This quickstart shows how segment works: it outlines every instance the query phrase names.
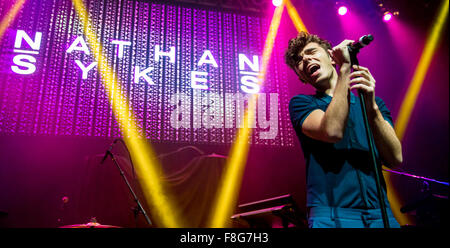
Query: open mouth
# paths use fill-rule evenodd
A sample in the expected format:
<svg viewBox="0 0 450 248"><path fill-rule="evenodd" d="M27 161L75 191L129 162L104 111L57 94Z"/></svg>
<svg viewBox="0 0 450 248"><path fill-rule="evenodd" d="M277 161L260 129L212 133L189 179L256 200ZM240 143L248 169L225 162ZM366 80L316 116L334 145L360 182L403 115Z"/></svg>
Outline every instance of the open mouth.
<svg viewBox="0 0 450 248"><path fill-rule="evenodd" d="M310 76L315 76L317 71L321 68L320 67L318 64L313 64L308 67L308 72Z"/></svg>

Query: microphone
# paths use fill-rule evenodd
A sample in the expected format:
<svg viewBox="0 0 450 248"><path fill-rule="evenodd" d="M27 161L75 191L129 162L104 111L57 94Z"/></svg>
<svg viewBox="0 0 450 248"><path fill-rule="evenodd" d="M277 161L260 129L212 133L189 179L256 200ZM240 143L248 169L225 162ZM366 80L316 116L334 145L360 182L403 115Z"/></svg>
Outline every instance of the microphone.
<svg viewBox="0 0 450 248"><path fill-rule="evenodd" d="M358 53L360 49L370 44L371 41L373 41L374 37L370 34L362 36L358 41L357 41L350 45L348 47L350 53Z"/></svg>
<svg viewBox="0 0 450 248"><path fill-rule="evenodd" d="M115 144L118 140L119 139L115 139L108 149L105 153L105 154L100 164L103 164L106 159L107 158L110 153L111 155L111 150L112 150Z"/></svg>

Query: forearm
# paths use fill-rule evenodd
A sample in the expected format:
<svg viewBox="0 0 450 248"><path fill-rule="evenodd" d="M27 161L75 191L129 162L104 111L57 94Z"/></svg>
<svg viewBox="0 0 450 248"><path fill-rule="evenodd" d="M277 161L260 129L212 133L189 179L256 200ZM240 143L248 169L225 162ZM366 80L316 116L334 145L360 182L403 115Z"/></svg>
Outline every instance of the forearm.
<svg viewBox="0 0 450 248"><path fill-rule="evenodd" d="M332 100L327 108L322 122L323 128L329 136L334 137L339 141L343 136L345 129L349 111L349 91L350 69L350 65L343 65L340 69L340 74L339 74Z"/></svg>
<svg viewBox="0 0 450 248"><path fill-rule="evenodd" d="M391 168L397 166L402 163L402 149L400 141L397 137L395 132L391 125L384 119L381 113L378 109L374 109L371 114L368 114L370 126L373 134L375 144L379 152L382 159L386 164L385 165Z"/></svg>

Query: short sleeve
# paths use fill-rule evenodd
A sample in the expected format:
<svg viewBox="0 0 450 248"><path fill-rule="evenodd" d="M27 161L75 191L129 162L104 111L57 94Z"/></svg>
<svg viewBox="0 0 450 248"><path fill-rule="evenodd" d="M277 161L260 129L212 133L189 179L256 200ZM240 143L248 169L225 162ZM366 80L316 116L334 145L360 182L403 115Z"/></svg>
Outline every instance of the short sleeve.
<svg viewBox="0 0 450 248"><path fill-rule="evenodd" d="M314 110L319 108L312 98L312 96L306 95L298 95L293 97L290 101L289 106L289 110L291 121L295 129L296 128L300 128L300 131L303 123L307 116Z"/></svg>
<svg viewBox="0 0 450 248"><path fill-rule="evenodd" d="M391 113L387 107L382 99L378 97L375 98L376 104L377 104L380 111L384 119L388 121L391 126L394 127L393 122L391 115Z"/></svg>

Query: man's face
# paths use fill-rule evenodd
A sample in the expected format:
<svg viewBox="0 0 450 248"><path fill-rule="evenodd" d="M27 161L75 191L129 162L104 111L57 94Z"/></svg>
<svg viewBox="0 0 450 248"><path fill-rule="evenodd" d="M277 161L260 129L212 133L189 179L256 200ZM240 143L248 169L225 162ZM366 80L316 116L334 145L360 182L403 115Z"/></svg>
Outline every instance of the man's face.
<svg viewBox="0 0 450 248"><path fill-rule="evenodd" d="M301 80L305 82L310 84L316 88L321 88L325 86L323 83L331 79L334 68L334 62L331 58L328 52L322 47L318 44L314 42L309 42L303 49L300 53L300 61L295 69Z"/></svg>

